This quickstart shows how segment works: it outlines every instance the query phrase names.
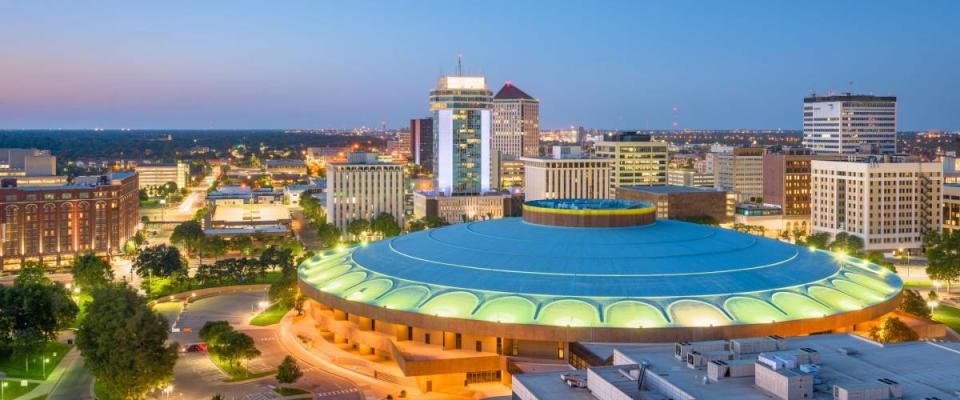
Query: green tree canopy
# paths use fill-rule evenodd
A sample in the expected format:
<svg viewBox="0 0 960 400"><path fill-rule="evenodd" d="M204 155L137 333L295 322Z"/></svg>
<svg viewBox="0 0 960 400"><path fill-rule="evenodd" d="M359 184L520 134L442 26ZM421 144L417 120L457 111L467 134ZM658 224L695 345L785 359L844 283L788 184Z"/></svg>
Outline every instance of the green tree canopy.
<svg viewBox="0 0 960 400"><path fill-rule="evenodd" d="M960 278L960 230L946 230L942 232L932 231L926 234L924 238L924 244L926 249L925 254L929 264L926 270L930 278L949 282Z"/></svg>
<svg viewBox="0 0 960 400"><path fill-rule="evenodd" d="M46 270L46 266L42 263L38 261L26 261L22 263L21 268L15 280L15 284L26 285L24 284L34 283L47 284L51 281L45 276Z"/></svg>
<svg viewBox="0 0 960 400"><path fill-rule="evenodd" d="M340 241L342 234L339 228L332 224L324 223L317 226L318 239L326 246L329 247L335 247Z"/></svg>
<svg viewBox="0 0 960 400"><path fill-rule="evenodd" d="M294 384L303 374L293 357L288 355L283 360L277 369L276 378L279 384Z"/></svg>
<svg viewBox="0 0 960 400"><path fill-rule="evenodd" d="M375 232L379 233L385 237L393 237L399 235L402 230L396 219L391 213L381 212L372 219L370 223L370 229Z"/></svg>
<svg viewBox="0 0 960 400"><path fill-rule="evenodd" d="M72 268L72 272L74 284L82 288L92 288L102 286L108 284L113 281L114 277L113 271L111 266L107 260L92 253L88 252L81 255L75 259Z"/></svg>
<svg viewBox="0 0 960 400"><path fill-rule="evenodd" d="M156 246L144 248L138 255L133 266L136 273L141 277L146 277L151 275L155 277L168 277L173 276L179 278L185 276L187 271L185 262L179 251L176 247L161 244Z"/></svg>
<svg viewBox="0 0 960 400"><path fill-rule="evenodd" d="M191 252L195 251L205 237L202 227L198 221L194 220L190 220L177 225L174 229L170 237L170 242L175 245L180 246Z"/></svg>
<svg viewBox="0 0 960 400"><path fill-rule="evenodd" d="M210 345L214 345L218 343L218 339L224 334L228 332L232 332L234 330L228 321L220 320L216 321L206 321L198 332L199 337Z"/></svg>
<svg viewBox="0 0 960 400"><path fill-rule="evenodd" d="M808 235L804 241L802 241L804 245L812 247L819 249L827 249L830 239L830 234L825 232L821 232ZM797 243L800 244L800 242Z"/></svg>
<svg viewBox="0 0 960 400"><path fill-rule="evenodd" d="M897 343L911 341L915 341L919 339L919 335L897 317L892 316L884 319L878 326L873 327L870 331L870 338L878 342L885 343Z"/></svg>
<svg viewBox="0 0 960 400"><path fill-rule="evenodd" d="M346 229L349 234L356 236L358 236L370 230L370 222L364 219L356 219L349 222Z"/></svg>
<svg viewBox="0 0 960 400"><path fill-rule="evenodd" d="M98 382L111 397L123 399L140 399L148 392L164 387L173 377L173 368L177 358L177 343L166 344L169 328L166 320L147 306L145 299L125 284L114 284L94 289L91 301L87 307L87 313L77 333L77 346L85 360L85 367L90 370Z"/></svg>
<svg viewBox="0 0 960 400"><path fill-rule="evenodd" d="M18 278L12 286L0 286L0 345L6 350L13 350L23 354L31 354L45 343L56 340L59 332L70 327L74 322L78 312L78 308L63 285L46 280L22 280Z"/></svg>
<svg viewBox="0 0 960 400"><path fill-rule="evenodd" d="M244 333L233 330L223 333L218 337L216 343L213 347L213 352L217 355L233 365L241 365L243 361L252 359L262 354L256 347L252 338Z"/></svg>
<svg viewBox="0 0 960 400"><path fill-rule="evenodd" d="M900 304L898 307L900 310L916 316L929 319L931 316L931 311L923 297L916 291L908 289L904 289Z"/></svg>

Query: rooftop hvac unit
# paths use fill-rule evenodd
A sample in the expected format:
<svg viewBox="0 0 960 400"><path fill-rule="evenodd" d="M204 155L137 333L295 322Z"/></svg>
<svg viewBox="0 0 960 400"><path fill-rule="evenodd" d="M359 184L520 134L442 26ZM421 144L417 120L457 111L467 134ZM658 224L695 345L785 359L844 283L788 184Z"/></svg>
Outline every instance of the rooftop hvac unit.
<svg viewBox="0 0 960 400"><path fill-rule="evenodd" d="M846 356L850 356L858 354L857 350L844 347L841 347L836 350L841 354L842 354Z"/></svg>

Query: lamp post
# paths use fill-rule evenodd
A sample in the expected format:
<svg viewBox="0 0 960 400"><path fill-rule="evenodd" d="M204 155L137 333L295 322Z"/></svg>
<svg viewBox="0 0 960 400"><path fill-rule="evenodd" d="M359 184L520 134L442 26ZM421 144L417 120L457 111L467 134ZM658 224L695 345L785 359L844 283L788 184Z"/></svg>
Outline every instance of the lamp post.
<svg viewBox="0 0 960 400"><path fill-rule="evenodd" d="M44 378L45 379L46 377L45 368L46 364L51 360L48 358L44 358L42 364L42 375Z"/></svg>
<svg viewBox="0 0 960 400"><path fill-rule="evenodd" d="M4 380L0 379L0 389L0 400L3 400L5 395L5 388L8 384L8 382Z"/></svg>

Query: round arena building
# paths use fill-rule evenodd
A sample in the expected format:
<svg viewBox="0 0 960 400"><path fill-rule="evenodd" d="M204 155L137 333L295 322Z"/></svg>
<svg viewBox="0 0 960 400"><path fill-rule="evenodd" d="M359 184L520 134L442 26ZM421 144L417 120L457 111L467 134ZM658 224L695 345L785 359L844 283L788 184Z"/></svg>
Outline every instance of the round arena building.
<svg viewBox="0 0 960 400"><path fill-rule="evenodd" d="M332 251L308 259L299 266L300 288L310 300L307 315L335 343L348 344L356 351L396 363L395 379L415 379L422 390L454 382L500 378L508 356L568 358L572 342L668 342L846 331L895 309L903 284L895 274L863 260L716 227L669 220L655 220L656 210L651 204L620 200L541 200L524 203L524 218L508 218L453 225Z"/></svg>

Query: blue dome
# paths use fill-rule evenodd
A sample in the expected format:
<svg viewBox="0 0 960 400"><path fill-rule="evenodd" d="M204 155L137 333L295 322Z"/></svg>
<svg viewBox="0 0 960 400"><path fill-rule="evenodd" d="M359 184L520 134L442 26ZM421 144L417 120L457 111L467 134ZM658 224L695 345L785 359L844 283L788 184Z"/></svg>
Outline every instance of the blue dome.
<svg viewBox="0 0 960 400"><path fill-rule="evenodd" d="M645 315L646 326L749 323L808 318L857 309L888 300L903 287L896 275L864 261L730 230L663 219L649 225L613 228L579 228L531 224L517 217L456 225L423 231L315 257L301 266L301 279L319 289L349 299L430 314L439 309L463 318L490 319L490 308L499 304L504 310L531 309L532 314L509 318L550 325L575 323L590 326L620 326L634 320L623 315ZM402 307L395 299L407 299Z"/></svg>

